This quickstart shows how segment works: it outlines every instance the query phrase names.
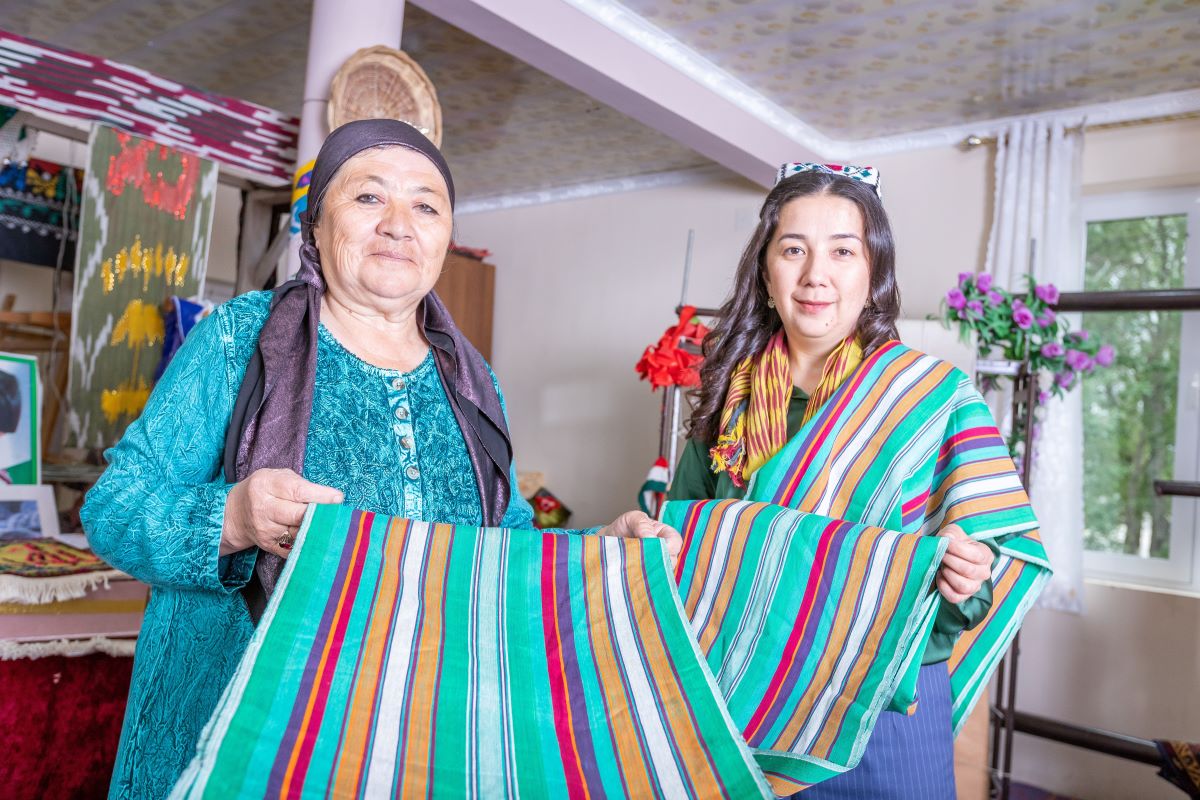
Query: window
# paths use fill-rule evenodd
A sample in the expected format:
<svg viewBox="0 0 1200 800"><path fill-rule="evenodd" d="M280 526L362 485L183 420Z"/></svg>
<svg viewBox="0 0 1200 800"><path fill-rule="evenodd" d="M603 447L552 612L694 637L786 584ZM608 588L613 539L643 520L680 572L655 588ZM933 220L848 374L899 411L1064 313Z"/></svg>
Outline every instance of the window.
<svg viewBox="0 0 1200 800"><path fill-rule="evenodd" d="M1155 480L1200 481L1200 312L1085 312L1081 326L1118 349L1113 367L1095 372L1083 382L1085 553L1085 571L1091 576L1187 591L1200 591L1200 544L1197 533L1197 498L1155 495ZM1200 287L1200 190L1107 195L1085 199L1086 245L1084 288L1091 291Z"/></svg>

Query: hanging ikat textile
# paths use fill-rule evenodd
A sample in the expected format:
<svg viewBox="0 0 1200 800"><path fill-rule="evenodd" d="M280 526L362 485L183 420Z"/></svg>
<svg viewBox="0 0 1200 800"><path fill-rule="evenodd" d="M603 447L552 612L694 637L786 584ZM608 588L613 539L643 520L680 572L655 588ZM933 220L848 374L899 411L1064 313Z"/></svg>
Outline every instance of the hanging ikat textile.
<svg viewBox="0 0 1200 800"><path fill-rule="evenodd" d="M104 447L117 442L128 423L140 414L152 385L165 337L161 306L171 295L196 296L203 287L217 178L216 164L119 131L97 125L93 130L83 198L73 305L68 424L69 440L79 447Z"/></svg>

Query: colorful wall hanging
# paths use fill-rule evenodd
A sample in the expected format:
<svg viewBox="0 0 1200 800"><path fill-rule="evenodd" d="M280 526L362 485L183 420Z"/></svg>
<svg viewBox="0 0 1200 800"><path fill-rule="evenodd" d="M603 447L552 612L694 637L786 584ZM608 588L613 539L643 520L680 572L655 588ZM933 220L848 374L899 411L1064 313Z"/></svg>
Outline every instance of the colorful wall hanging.
<svg viewBox="0 0 1200 800"><path fill-rule="evenodd" d="M56 266L61 255L62 263L68 270L74 266L83 171L40 159L29 159L25 164L9 163L0 168L0 259L52 267Z"/></svg>
<svg viewBox="0 0 1200 800"><path fill-rule="evenodd" d="M7 353L0 353L0 484L40 484L40 452L41 390L36 356Z"/></svg>
<svg viewBox="0 0 1200 800"><path fill-rule="evenodd" d="M171 147L241 169L270 186L288 185L295 163L299 120L256 104L187 87L129 66L43 43L0 30L0 102L29 111L45 111L118 127Z"/></svg>
<svg viewBox="0 0 1200 800"><path fill-rule="evenodd" d="M172 295L197 296L203 287L217 178L216 164L124 132L98 126L93 130L83 196L79 252L74 289L67 440L79 447L104 447L117 442L128 423L140 414L154 382L155 369L160 361L165 333L161 307Z"/></svg>

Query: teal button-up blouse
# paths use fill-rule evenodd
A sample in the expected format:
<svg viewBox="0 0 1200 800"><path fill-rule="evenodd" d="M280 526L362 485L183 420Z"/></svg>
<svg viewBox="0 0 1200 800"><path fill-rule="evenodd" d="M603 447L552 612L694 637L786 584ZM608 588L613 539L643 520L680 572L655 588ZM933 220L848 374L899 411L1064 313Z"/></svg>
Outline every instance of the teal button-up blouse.
<svg viewBox="0 0 1200 800"><path fill-rule="evenodd" d="M218 557L225 503L231 487L221 469L223 446L236 395L269 307L269 293L257 291L225 303L193 330L154 390L143 412L116 446L107 451L108 468L87 497L81 515L88 539L98 556L152 587L137 647L131 688L110 793L113 798L165 797L192 756L199 735L247 645L253 629L240 591L251 575L257 550ZM308 433L304 478L343 490L347 505L419 520L479 525L482 521L480 502L465 444L430 355L410 373L381 369L355 357L322 327L319 337L312 415ZM532 509L515 490L503 522L505 527L531 528Z"/></svg>

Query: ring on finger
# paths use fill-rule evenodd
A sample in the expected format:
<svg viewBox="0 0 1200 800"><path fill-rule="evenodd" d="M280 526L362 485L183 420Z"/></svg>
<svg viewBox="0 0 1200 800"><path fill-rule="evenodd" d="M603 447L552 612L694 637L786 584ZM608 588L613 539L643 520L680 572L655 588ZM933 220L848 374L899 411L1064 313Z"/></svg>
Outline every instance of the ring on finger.
<svg viewBox="0 0 1200 800"><path fill-rule="evenodd" d="M276 540L277 545L282 549L289 550L295 545L295 537L289 528Z"/></svg>

